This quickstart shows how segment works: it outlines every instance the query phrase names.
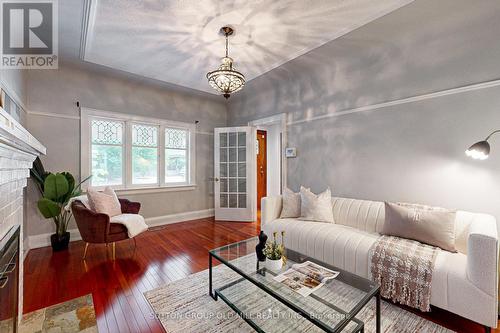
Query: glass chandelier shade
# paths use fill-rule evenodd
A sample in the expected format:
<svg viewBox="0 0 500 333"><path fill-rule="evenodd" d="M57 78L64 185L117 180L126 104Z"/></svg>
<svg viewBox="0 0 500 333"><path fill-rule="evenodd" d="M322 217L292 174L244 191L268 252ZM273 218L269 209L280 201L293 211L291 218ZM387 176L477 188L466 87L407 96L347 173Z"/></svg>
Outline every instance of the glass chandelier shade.
<svg viewBox="0 0 500 333"><path fill-rule="evenodd" d="M210 85L217 91L221 93L227 100L231 94L236 92L240 90L244 87L245 83L245 76L240 72L234 69L233 64L233 59L228 56L228 36L233 33L233 29L229 27L222 27L221 32L225 35L226 41L226 50L225 57L222 58L222 62L218 69L207 73L207 78Z"/></svg>

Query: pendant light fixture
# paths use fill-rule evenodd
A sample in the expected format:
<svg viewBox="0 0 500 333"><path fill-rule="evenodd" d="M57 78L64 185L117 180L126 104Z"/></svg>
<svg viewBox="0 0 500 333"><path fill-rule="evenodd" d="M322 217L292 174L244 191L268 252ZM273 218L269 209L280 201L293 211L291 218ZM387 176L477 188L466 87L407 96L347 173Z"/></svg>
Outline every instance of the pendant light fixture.
<svg viewBox="0 0 500 333"><path fill-rule="evenodd" d="M207 73L206 76L210 85L227 99L229 98L231 94L236 92L242 89L245 83L245 76L241 73L235 70L233 66L233 59L228 56L228 37L234 33L234 30L230 27L226 26L221 28L220 33L225 36L225 57L222 58L222 62L218 69Z"/></svg>

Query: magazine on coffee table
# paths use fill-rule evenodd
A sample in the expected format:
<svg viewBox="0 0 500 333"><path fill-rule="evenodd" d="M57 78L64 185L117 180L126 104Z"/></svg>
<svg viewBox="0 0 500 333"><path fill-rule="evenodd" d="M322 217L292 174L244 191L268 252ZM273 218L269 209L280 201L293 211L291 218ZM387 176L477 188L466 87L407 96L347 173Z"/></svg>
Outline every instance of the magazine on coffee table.
<svg viewBox="0 0 500 333"><path fill-rule="evenodd" d="M335 278L339 275L339 272L331 270L309 261L299 264L295 264L285 272L274 277L275 280L285 285L303 296L307 296L325 284L326 282Z"/></svg>

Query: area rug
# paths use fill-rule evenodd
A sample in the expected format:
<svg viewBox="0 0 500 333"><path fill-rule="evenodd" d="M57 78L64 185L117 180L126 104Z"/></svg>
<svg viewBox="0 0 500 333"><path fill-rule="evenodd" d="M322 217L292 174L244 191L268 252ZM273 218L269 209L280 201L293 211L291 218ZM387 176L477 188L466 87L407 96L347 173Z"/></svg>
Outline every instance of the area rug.
<svg viewBox="0 0 500 333"><path fill-rule="evenodd" d="M168 333L225 332L254 332L254 330L222 300L215 301L208 294L208 269L144 293L146 298L152 307L155 315ZM255 289L254 285L248 282L226 289L228 298L246 313L251 313L253 320L259 323L264 331L283 332L321 332L318 328L308 321L293 315L279 302L270 300L270 296L262 297L262 292ZM382 301L381 311L382 315L381 327L383 333L394 332L417 332L436 333L453 332L445 328L389 303ZM219 265L213 268L213 284L214 288L220 287L238 279L238 275L224 265ZM375 301L374 299L355 317L365 323L365 332L375 332ZM349 302L353 297L339 289L338 302ZM351 323L344 331L348 332L355 325ZM252 261L252 257L244 257L238 260Z"/></svg>
<svg viewBox="0 0 500 333"><path fill-rule="evenodd" d="M89 294L84 296L34 311L24 315L19 328L19 333L77 333L97 333L98 331L92 296L93 295Z"/></svg>

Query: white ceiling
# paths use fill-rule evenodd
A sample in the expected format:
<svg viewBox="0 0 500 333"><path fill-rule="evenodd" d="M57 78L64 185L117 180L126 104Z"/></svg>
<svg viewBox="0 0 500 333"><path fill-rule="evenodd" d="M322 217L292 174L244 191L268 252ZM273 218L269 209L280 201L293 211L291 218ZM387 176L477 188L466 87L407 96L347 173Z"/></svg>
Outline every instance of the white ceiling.
<svg viewBox="0 0 500 333"><path fill-rule="evenodd" d="M236 68L244 74L248 81L284 63L345 34L409 3L413 0L268 0L109 0L87 0L87 8L82 35L82 48L81 57L86 61L194 89L214 93L205 78L206 72L217 68L224 53L224 39L218 33L221 26L228 25L234 27L236 32L229 42L229 54L235 61Z"/></svg>

